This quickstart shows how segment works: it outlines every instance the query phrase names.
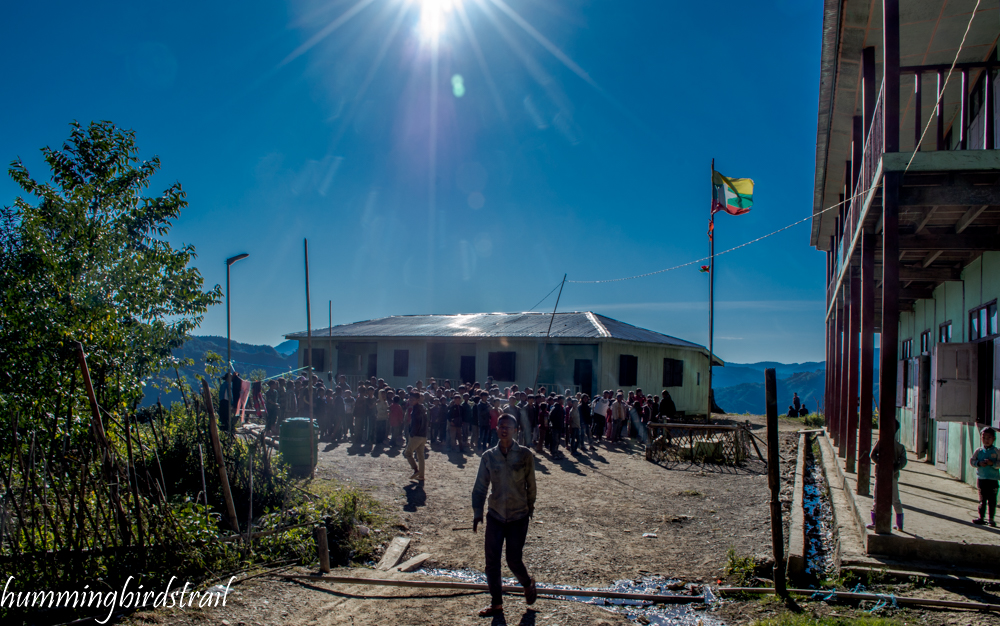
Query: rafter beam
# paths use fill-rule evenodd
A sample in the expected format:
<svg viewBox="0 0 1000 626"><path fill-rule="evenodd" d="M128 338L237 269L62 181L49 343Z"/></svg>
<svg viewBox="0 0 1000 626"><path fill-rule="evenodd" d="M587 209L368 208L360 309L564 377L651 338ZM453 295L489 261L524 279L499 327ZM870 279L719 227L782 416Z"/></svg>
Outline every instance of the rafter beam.
<svg viewBox="0 0 1000 626"><path fill-rule="evenodd" d="M913 266L904 266L900 268L900 280L923 282L936 281L959 280L961 276L961 271L957 269L944 267L934 268L927 267L925 264L919 267ZM926 263L926 257L921 263Z"/></svg>
<svg viewBox="0 0 1000 626"><path fill-rule="evenodd" d="M925 257L921 263L922 268L925 268L925 271L938 258L943 254L943 250L936 250L938 251L931 252Z"/></svg>
<svg viewBox="0 0 1000 626"><path fill-rule="evenodd" d="M920 233L926 226L937 210L939 206L931 206L924 211L917 223L915 231L916 233Z"/></svg>
<svg viewBox="0 0 1000 626"><path fill-rule="evenodd" d="M943 186L917 186L903 187L900 191L900 203L905 206L967 206L1000 205L1000 186L990 185L947 185Z"/></svg>
<svg viewBox="0 0 1000 626"><path fill-rule="evenodd" d="M1000 251L1000 239L994 235L985 235L978 233L964 233L962 234L929 234L899 235L900 249L911 250L938 251Z"/></svg>
<svg viewBox="0 0 1000 626"><path fill-rule="evenodd" d="M955 226L955 230L956 234L960 234L970 225L987 209L989 205L982 205L982 206L970 208L958 221Z"/></svg>

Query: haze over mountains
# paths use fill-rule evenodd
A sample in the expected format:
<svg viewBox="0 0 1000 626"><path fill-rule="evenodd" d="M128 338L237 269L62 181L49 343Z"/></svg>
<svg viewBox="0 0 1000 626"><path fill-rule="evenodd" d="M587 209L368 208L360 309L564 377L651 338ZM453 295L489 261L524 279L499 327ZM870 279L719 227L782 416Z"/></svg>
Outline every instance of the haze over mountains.
<svg viewBox="0 0 1000 626"><path fill-rule="evenodd" d="M805 406L812 412L822 411L825 386L826 362L811 362L788 364L773 362L760 362L748 364L729 363L724 367L714 367L713 372L713 386L717 404L728 413L741 413L762 414L766 412L764 382L764 370L770 368L776 369L776 386L779 414L785 414L792 401L793 393L797 393ZM879 351L877 347L874 352L874 391L876 398L878 391L878 365Z"/></svg>

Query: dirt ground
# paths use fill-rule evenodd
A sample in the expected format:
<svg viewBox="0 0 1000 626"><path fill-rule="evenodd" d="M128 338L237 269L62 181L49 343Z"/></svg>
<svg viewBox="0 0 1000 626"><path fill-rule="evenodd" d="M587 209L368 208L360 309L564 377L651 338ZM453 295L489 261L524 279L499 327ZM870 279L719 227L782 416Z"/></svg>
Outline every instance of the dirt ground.
<svg viewBox="0 0 1000 626"><path fill-rule="evenodd" d="M536 455L537 503L525 550L525 563L538 582L579 586L607 586L616 581L654 574L696 583L715 583L722 575L728 547L740 554L766 556L771 550L767 481L764 464L755 459L740 468L683 464L666 467L646 462L640 444L603 445L584 453L555 460L546 453ZM314 481L336 480L354 483L369 489L396 512L398 525L385 531L386 544L394 534L411 538L408 554L431 553L427 567L484 570L482 535L458 529L472 527L471 491L479 464L479 455L449 453L438 443L429 448L425 483L409 482L410 468L398 450L327 443L322 447ZM155 611L132 615L127 622L188 625L259 626L273 624L351 626L486 624L475 612L489 601L484 593L449 592L391 587L352 586L288 581L272 574L238 583L224 608ZM506 598L506 616L492 619L491 625L614 625L634 623L598 607L581 603L542 598L530 609L518 596ZM705 623L749 623L788 611L775 601L753 599L726 603L705 615ZM899 615L904 623L935 624L986 624L991 617L974 613L908 610ZM787 514L791 496L790 474L800 422L781 420L782 500ZM848 617L861 614L861 609L803 599L798 606L808 614ZM421 578L418 574L378 573L366 568L339 568L333 575ZM957 595L932 588L906 594L963 599ZM763 440L763 417L737 417L751 420L755 431ZM282 573L307 573L306 568L293 568Z"/></svg>
<svg viewBox="0 0 1000 626"><path fill-rule="evenodd" d="M599 444L596 450L554 461L547 453L536 455L537 502L525 550L525 563L539 582L591 586L605 586L616 580L650 574L707 582L718 579L728 547L733 546L740 553L753 554L770 548L770 535L767 482L764 464L756 459L739 468L685 463L668 468L646 462L641 444ZM410 553L430 552L432 567L484 570L482 536L467 530L472 524L471 492L479 466L479 455L448 453L441 444L434 444L427 458L426 483L408 482L411 470L399 451L331 443L322 452L314 480L335 479L371 488L379 499L396 506L402 527L398 534L411 537ZM642 537L652 532L657 538Z"/></svg>

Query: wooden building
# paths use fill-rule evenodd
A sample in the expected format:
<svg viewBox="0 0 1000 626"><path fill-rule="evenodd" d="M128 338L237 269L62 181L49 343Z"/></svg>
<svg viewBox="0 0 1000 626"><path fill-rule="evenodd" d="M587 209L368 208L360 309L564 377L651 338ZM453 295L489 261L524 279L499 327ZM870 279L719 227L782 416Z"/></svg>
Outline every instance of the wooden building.
<svg viewBox="0 0 1000 626"><path fill-rule="evenodd" d="M1000 356L997 345L997 300L1000 295L1000 162L998 123L997 42L1000 31L998 0L983 0L973 17L974 0L825 0L821 65L812 245L827 253L827 423L833 439L850 472L857 471L859 492L870 490L869 454L873 406L901 421L898 437L910 450L966 482L975 482L968 455L979 445L978 428L1000 420ZM880 490L876 495L876 530L889 533L889 492ZM894 420L881 419L878 436L894 437ZM879 363L873 367L875 333L879 333ZM878 370L878 397L873 397L873 369Z"/></svg>
<svg viewBox="0 0 1000 626"><path fill-rule="evenodd" d="M440 383L448 379L454 387L463 382L485 382L489 376L501 387L517 384L521 389L543 385L549 389L581 391L590 394L608 389L633 390L637 388L654 395L667 388L679 411L692 415L704 415L708 398L708 351L703 346L634 326L591 312L567 312L554 315L546 313L491 313L460 315L423 315L395 316L312 330L313 367L331 378L344 374L350 383L374 376L398 389L432 377ZM285 336L299 341L299 365L305 365L307 332L299 331Z"/></svg>

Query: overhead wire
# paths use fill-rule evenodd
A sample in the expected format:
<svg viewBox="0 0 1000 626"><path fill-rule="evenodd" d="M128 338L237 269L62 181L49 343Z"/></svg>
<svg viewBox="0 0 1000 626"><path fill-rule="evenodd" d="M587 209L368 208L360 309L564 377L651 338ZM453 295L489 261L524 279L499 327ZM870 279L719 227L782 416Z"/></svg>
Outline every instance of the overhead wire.
<svg viewBox="0 0 1000 626"><path fill-rule="evenodd" d="M873 188L866 189L811 215L764 235L729 249L716 253L715 256L720 256L743 248L780 233L800 224L813 219L817 216L844 205L857 197L867 194L880 186L881 182ZM566 280L570 283L581 284L595 284L626 281L646 277L687 267L710 260L711 257L703 257L682 264L642 274L627 277L599 280ZM941 101L964 46L981 2L977 0L959 46L945 80L937 94L936 103ZM935 116L930 116L903 172L904 175L909 169ZM940 109L936 115L942 115Z"/></svg>
<svg viewBox="0 0 1000 626"><path fill-rule="evenodd" d="M553 289L537 303L530 309L528 309L528 312L532 311L536 308L557 290L562 283L560 280ZM572 281L566 281L569 282L574 282Z"/></svg>

